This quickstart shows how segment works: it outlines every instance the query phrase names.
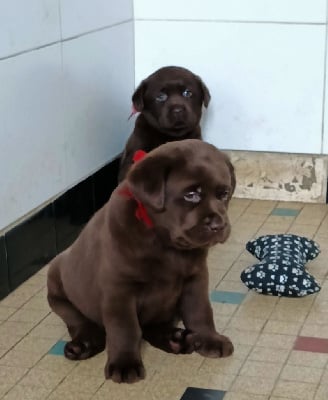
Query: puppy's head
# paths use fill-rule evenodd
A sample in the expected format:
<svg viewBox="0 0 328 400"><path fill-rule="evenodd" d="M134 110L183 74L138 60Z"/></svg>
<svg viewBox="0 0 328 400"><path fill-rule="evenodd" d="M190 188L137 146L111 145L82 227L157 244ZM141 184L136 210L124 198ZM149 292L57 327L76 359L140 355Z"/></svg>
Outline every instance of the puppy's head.
<svg viewBox="0 0 328 400"><path fill-rule="evenodd" d="M227 208L235 187L235 180L234 169L227 156L212 145L195 139L165 143L151 152L131 169L127 177L127 183L134 196L144 204L158 234L168 245L180 249L206 248L219 242L223 243L228 238L230 231L230 225L227 213Z"/></svg>
<svg viewBox="0 0 328 400"><path fill-rule="evenodd" d="M149 124L162 133L175 137L179 137L184 135L193 130L199 123L201 117L202 105L208 106L210 99L210 94L208 89L200 78L187 69L179 67L165 67L158 70L141 82L141 83L132 96L132 100L134 107L138 112L142 112Z"/></svg>

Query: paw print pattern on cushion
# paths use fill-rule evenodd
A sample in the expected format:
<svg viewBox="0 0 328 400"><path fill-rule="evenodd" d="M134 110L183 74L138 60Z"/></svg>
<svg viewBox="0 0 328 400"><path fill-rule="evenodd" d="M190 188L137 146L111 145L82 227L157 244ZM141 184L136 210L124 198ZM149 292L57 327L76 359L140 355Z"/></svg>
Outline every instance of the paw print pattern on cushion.
<svg viewBox="0 0 328 400"><path fill-rule="evenodd" d="M301 297L321 291L320 287L313 276L308 273L305 268L306 261L315 259L320 252L319 245L315 242L306 238L290 234L281 234L279 235L268 235L259 237L255 240L249 241L246 245L246 249L257 258L260 262L245 269L241 274L241 279L248 288L254 290L259 293L278 296Z"/></svg>

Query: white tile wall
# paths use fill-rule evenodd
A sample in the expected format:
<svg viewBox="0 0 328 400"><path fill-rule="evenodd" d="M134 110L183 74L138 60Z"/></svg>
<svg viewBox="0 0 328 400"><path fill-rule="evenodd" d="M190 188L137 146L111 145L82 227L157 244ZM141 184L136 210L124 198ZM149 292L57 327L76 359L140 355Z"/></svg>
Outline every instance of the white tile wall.
<svg viewBox="0 0 328 400"><path fill-rule="evenodd" d="M60 28L59 7L58 0L4 0L0 2L0 58L6 57L10 55L41 46L45 44L52 43L60 40Z"/></svg>
<svg viewBox="0 0 328 400"><path fill-rule="evenodd" d="M75 39L64 43L62 51L59 44L23 54L0 62L0 135L1 139L0 158L1 183L0 190L0 230L56 195L72 186L115 157L121 150L132 128L131 123L127 121L131 107L131 96L134 85L133 48L133 24L131 22Z"/></svg>
<svg viewBox="0 0 328 400"><path fill-rule="evenodd" d="M186 66L201 76L209 87L212 95L212 100L204 120L204 129L207 140L222 148L233 149L311 153L321 153L322 107L324 64L325 26L309 25L258 24L155 21L137 21L135 27L136 39L136 83L158 67L171 64Z"/></svg>
<svg viewBox="0 0 328 400"><path fill-rule="evenodd" d="M133 58L133 23L131 22L91 34L63 43L63 65L65 76L65 88L63 118L65 122L63 128L66 139L66 155L67 183L71 184L94 171L119 154L126 140L132 129L132 121L127 121L131 107L131 97L134 87Z"/></svg>
<svg viewBox="0 0 328 400"><path fill-rule="evenodd" d="M269 21L326 23L326 0L201 0L164 0L134 0L134 10L136 19L158 19L199 20L203 19L208 20L227 20L250 21Z"/></svg>
<svg viewBox="0 0 328 400"><path fill-rule="evenodd" d="M56 45L5 60L0 62L0 79L1 83L0 98L0 133L1 137L0 158L1 183L0 188L0 229L11 223L26 213L38 206L45 200L62 190L65 184L65 165L64 153L60 150L63 146L64 139L61 123L61 106L60 108L62 75L61 68L60 45Z"/></svg>
<svg viewBox="0 0 328 400"><path fill-rule="evenodd" d="M120 0L119 2L107 0L60 0L63 38L71 37L77 35L100 28L109 26L124 21L131 20L133 17L133 0Z"/></svg>

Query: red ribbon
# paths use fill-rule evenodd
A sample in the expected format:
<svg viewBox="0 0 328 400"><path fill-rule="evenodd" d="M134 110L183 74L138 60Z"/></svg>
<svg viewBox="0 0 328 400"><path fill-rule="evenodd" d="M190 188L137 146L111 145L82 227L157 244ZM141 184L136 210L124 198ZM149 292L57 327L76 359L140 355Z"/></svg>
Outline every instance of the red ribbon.
<svg viewBox="0 0 328 400"><path fill-rule="evenodd" d="M149 228L153 227L153 224L149 216L145 207L133 194L128 187L122 189L119 193L122 195L135 200L137 204L137 207L135 213L136 218L140 221L144 222L145 225ZM134 155L133 158L133 162L137 162L143 159L147 153L145 151L141 150L137 150Z"/></svg>

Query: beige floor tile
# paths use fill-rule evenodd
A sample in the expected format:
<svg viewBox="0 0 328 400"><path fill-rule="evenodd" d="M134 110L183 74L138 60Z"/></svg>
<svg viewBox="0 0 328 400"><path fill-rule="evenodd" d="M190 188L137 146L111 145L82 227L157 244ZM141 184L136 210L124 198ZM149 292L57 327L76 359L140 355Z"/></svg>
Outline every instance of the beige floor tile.
<svg viewBox="0 0 328 400"><path fill-rule="evenodd" d="M225 280L231 281L235 281L240 282L240 278L241 272L243 269L230 269L226 274L224 277ZM247 267L246 265L245 268Z"/></svg>
<svg viewBox="0 0 328 400"><path fill-rule="evenodd" d="M258 343L257 341L257 346L267 347L276 349L280 349L291 350L293 346L297 336L291 335L272 334L266 333L262 333L259 338Z"/></svg>
<svg viewBox="0 0 328 400"><path fill-rule="evenodd" d="M312 239L317 231L318 229L318 225L312 225L308 224L306 225L297 223L293 223L288 230L287 233L293 234L295 235L307 237L307 238Z"/></svg>
<svg viewBox="0 0 328 400"><path fill-rule="evenodd" d="M96 377L95 376L75 375L69 374L64 380L61 384L61 389L66 390L70 392L74 391L86 393L95 393L100 387L104 383L105 379L104 375Z"/></svg>
<svg viewBox="0 0 328 400"><path fill-rule="evenodd" d="M11 390L14 385L13 383L1 383L0 381L0 398L2 399L5 394Z"/></svg>
<svg viewBox="0 0 328 400"><path fill-rule="evenodd" d="M8 321L29 322L30 322L36 325L38 323L42 320L49 314L49 310L38 310L26 309L22 308L20 309L19 309L8 318Z"/></svg>
<svg viewBox="0 0 328 400"><path fill-rule="evenodd" d="M44 338L53 339L54 341L58 340L66 333L66 329L64 326L60 325L50 325L43 323L41 323L33 329L31 330L30 335L30 336L38 338Z"/></svg>
<svg viewBox="0 0 328 400"><path fill-rule="evenodd" d="M234 343L234 352L232 357L236 358L240 360L246 360L246 359L250 353L253 347L253 345L247 345L236 343Z"/></svg>
<svg viewBox="0 0 328 400"><path fill-rule="evenodd" d="M6 349L7 351L13 347L17 344L22 340L22 338L21 336L13 335L4 335L0 336L0 346L2 349Z"/></svg>
<svg viewBox="0 0 328 400"><path fill-rule="evenodd" d="M41 355L37 353L29 352L18 351L13 349L14 350L11 350L4 356L0 359L0 365L14 366L21 367L31 368L32 367L40 360L41 356Z"/></svg>
<svg viewBox="0 0 328 400"><path fill-rule="evenodd" d="M235 225L241 224L250 223L255 225L253 226L258 226L262 224L267 218L267 214L261 214L253 212L245 212L247 213L243 213L238 219L238 223Z"/></svg>
<svg viewBox="0 0 328 400"><path fill-rule="evenodd" d="M36 338L32 336L26 336L15 346L15 350L19 351L32 352L42 355L46 354L51 348L54 344L54 342L52 339Z"/></svg>
<svg viewBox="0 0 328 400"><path fill-rule="evenodd" d="M73 369L77 367L80 363L79 361L71 361L61 356L56 356L48 354L45 355L45 356L38 361L34 368L36 369L49 370L47 371L59 372L63 371L66 375L70 373Z"/></svg>
<svg viewBox="0 0 328 400"><path fill-rule="evenodd" d="M246 212L249 213L264 214L269 215L276 206L277 206L278 202L274 201L261 201L253 200L247 209Z"/></svg>
<svg viewBox="0 0 328 400"><path fill-rule="evenodd" d="M291 365L298 366L302 366L316 368L324 368L328 361L328 354L320 353L315 353L304 351L293 350L290 354L287 363Z"/></svg>
<svg viewBox="0 0 328 400"><path fill-rule="evenodd" d="M230 320L230 316L226 316L215 314L214 317L214 321L216 328L216 329L218 332L222 332L227 326Z"/></svg>
<svg viewBox="0 0 328 400"><path fill-rule="evenodd" d="M238 308L238 305L225 303L213 303L215 302L211 303L211 304L213 311L214 316L218 315L219 316L232 316Z"/></svg>
<svg viewBox="0 0 328 400"><path fill-rule="evenodd" d="M266 321L265 319L255 318L247 318L239 316L233 316L228 324L227 328L232 328L236 329L252 331L259 332L262 330L264 325L265 325Z"/></svg>
<svg viewBox="0 0 328 400"><path fill-rule="evenodd" d="M258 395L246 393L246 394L235 392L227 392L224 397L224 400L269 400L269 398L268 396ZM284 399L279 399L282 400Z"/></svg>
<svg viewBox="0 0 328 400"><path fill-rule="evenodd" d="M14 335L22 337L26 335L33 328L34 324L30 322L7 321L6 321L0 325L0 336L7 336Z"/></svg>
<svg viewBox="0 0 328 400"><path fill-rule="evenodd" d="M316 391L317 386L316 384L308 383L294 382L283 380L279 380L276 385L273 391L273 395L279 397L285 397L289 399L304 400L309 400L313 399Z"/></svg>
<svg viewBox="0 0 328 400"><path fill-rule="evenodd" d="M121 400L150 399L151 397L145 394L146 389L148 384L147 377L146 379L131 385L127 384L118 384L113 382L109 380L104 382L104 383L92 398L94 400L104 400L113 399ZM72 400L76 400L73 397Z"/></svg>
<svg viewBox="0 0 328 400"><path fill-rule="evenodd" d="M6 383L14 384L22 378L28 371L28 369L23 367L3 366L1 366L0 371L0 383L3 384L8 384Z"/></svg>
<svg viewBox="0 0 328 400"><path fill-rule="evenodd" d="M308 383L318 384L323 373L323 369L294 365L287 364L283 369L281 375L280 379L290 381L294 381Z"/></svg>
<svg viewBox="0 0 328 400"><path fill-rule="evenodd" d="M47 316L43 319L43 323L45 324L54 325L60 325L65 326L63 321L59 316L52 312L51 313L47 313Z"/></svg>
<svg viewBox="0 0 328 400"><path fill-rule="evenodd" d="M107 361L107 354L105 351L93 357L85 360L80 361L78 364L70 374L70 376L90 376L98 378L102 378L104 375L104 368Z"/></svg>
<svg viewBox="0 0 328 400"><path fill-rule="evenodd" d="M25 309L33 309L37 310L46 311L50 312L51 311L49 306L47 302L44 298L38 296L34 296L26 302L23 307Z"/></svg>
<svg viewBox="0 0 328 400"><path fill-rule="evenodd" d="M47 370L37 369L34 368L29 371L19 383L20 385L25 386L31 386L40 387L48 389L55 389L60 382L64 379L65 375L65 371L55 371L57 372Z"/></svg>
<svg viewBox="0 0 328 400"><path fill-rule="evenodd" d="M310 311L306 319L306 323L309 324L317 324L321 325L328 324L328 309L327 312Z"/></svg>
<svg viewBox="0 0 328 400"><path fill-rule="evenodd" d="M0 304L0 321L4 321L8 319L10 316L16 312L17 308L13 307L9 307L1 306Z"/></svg>
<svg viewBox="0 0 328 400"><path fill-rule="evenodd" d="M243 366L239 373L240 376L251 377L255 377L267 379L274 379L278 377L281 371L282 367L281 363L266 362L247 360Z"/></svg>
<svg viewBox="0 0 328 400"><path fill-rule="evenodd" d="M51 389L45 389L47 388L29 386L15 385L3 398L3 400L44 400L47 398L51 391Z"/></svg>
<svg viewBox="0 0 328 400"><path fill-rule="evenodd" d="M319 385L316 392L315 397L314 395L314 400L327 400L328 396L328 387L325 383L324 385Z"/></svg>
<svg viewBox="0 0 328 400"><path fill-rule="evenodd" d="M304 207L304 203L300 202L283 201L279 201L276 207L279 208L286 208L299 210L303 208Z"/></svg>
<svg viewBox="0 0 328 400"><path fill-rule="evenodd" d="M298 322L278 321L271 318L273 318L273 314L272 314L269 321L268 321L263 330L264 333L285 334L283 335L297 335L300 330L302 326L302 322Z"/></svg>
<svg viewBox="0 0 328 400"><path fill-rule="evenodd" d="M225 270L210 268L209 271L209 289L212 290L219 284L224 276L225 276L226 272Z"/></svg>
<svg viewBox="0 0 328 400"><path fill-rule="evenodd" d="M253 345L257 342L259 334L255 331L248 331L244 330L242 331L238 329L234 328L226 328L223 332L225 336L227 336L231 339L232 343L236 344L249 345Z"/></svg>
<svg viewBox="0 0 328 400"><path fill-rule="evenodd" d="M70 391L64 390L66 391L61 391L59 387L53 391L47 399L48 400L87 400L94 399L93 395L89 393L76 392ZM108 400L108 395L107 398Z"/></svg>
<svg viewBox="0 0 328 400"><path fill-rule="evenodd" d="M35 294L28 291L25 293L17 293L13 292L1 301L1 305L5 307L15 308L17 309L21 307Z"/></svg>
<svg viewBox="0 0 328 400"><path fill-rule="evenodd" d="M271 319L279 321L294 322L298 322L303 323L307 317L308 311L300 308L293 309L285 306L281 306L283 307L277 307L275 308L270 316L270 320Z"/></svg>
<svg viewBox="0 0 328 400"><path fill-rule="evenodd" d="M148 398L152 400L180 400L185 390L189 385L190 377L185 377L184 374L171 373L170 375L156 374L147 387L146 392L145 398ZM137 395L140 399L140 391L139 393L139 397L136 393L133 398L130 393L126 393L124 397L118 397L118 400L132 400L136 398Z"/></svg>
<svg viewBox="0 0 328 400"><path fill-rule="evenodd" d="M312 323L308 322L310 323L305 323L300 333L301 336L307 336L321 338L328 338L328 324L316 324Z"/></svg>
<svg viewBox="0 0 328 400"><path fill-rule="evenodd" d="M183 370L187 374L192 374L198 371L205 358L196 353L191 353L193 354L183 355L167 354L161 365L160 371L165 374L173 370L178 371Z"/></svg>
<svg viewBox="0 0 328 400"><path fill-rule="evenodd" d="M37 286L39 290L46 286L47 281L45 276L37 273L31 277L27 280L26 280L25 284L30 285Z"/></svg>
<svg viewBox="0 0 328 400"><path fill-rule="evenodd" d="M260 361L269 363L280 363L280 365L284 364L288 356L288 352L284 349L278 349L274 348L266 347L255 346L250 353L248 357L249 360Z"/></svg>
<svg viewBox="0 0 328 400"><path fill-rule="evenodd" d="M232 386L230 390L232 391L246 393L262 395L270 395L274 386L275 379L271 378L265 379L260 377L238 376Z"/></svg>
<svg viewBox="0 0 328 400"><path fill-rule="evenodd" d="M235 315L236 317L251 318L255 317L261 319L268 319L270 316L274 308L274 305L268 306L270 305L260 304L257 305L255 304L250 305L246 304L242 304L237 310Z"/></svg>
<svg viewBox="0 0 328 400"><path fill-rule="evenodd" d="M200 372L203 373L220 374L237 375L243 364L244 360L236 358L233 354L233 356L227 358L221 359L205 359L200 369Z"/></svg>
<svg viewBox="0 0 328 400"><path fill-rule="evenodd" d="M294 217L289 216L285 216L269 215L266 220L265 223L266 224L280 224L280 225L285 227L286 226L290 227L292 224L294 220Z"/></svg>
<svg viewBox="0 0 328 400"><path fill-rule="evenodd" d="M240 281L229 281L225 279L224 279L216 286L216 290L226 291L231 292L237 292L246 293L249 291L247 287Z"/></svg>

